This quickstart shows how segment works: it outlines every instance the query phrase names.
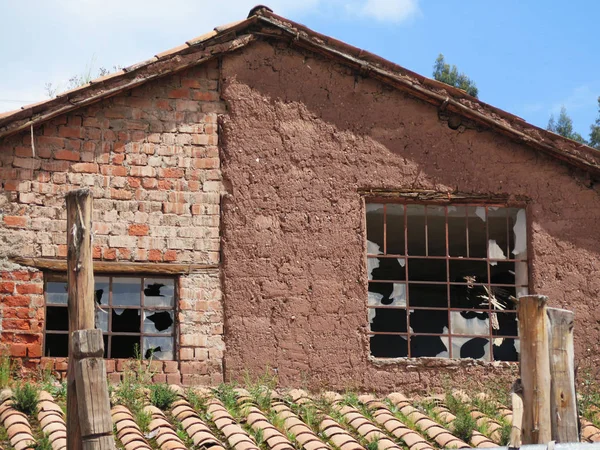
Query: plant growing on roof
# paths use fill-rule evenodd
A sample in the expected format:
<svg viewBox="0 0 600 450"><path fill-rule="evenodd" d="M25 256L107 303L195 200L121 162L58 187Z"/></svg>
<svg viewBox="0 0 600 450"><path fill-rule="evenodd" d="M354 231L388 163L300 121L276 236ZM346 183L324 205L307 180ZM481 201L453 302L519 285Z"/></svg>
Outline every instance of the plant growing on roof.
<svg viewBox="0 0 600 450"><path fill-rule="evenodd" d="M36 442L31 448L35 450L53 450L48 434L44 433L43 432L43 436L36 441Z"/></svg>
<svg viewBox="0 0 600 450"><path fill-rule="evenodd" d="M366 447L365 445L366 450L378 450L379 440L380 440L380 436L377 436L367 442Z"/></svg>
<svg viewBox="0 0 600 450"><path fill-rule="evenodd" d="M160 409L166 411L177 398L177 393L170 388L167 384L162 383L158 384L150 385L150 403Z"/></svg>
<svg viewBox="0 0 600 450"><path fill-rule="evenodd" d="M14 408L28 416L35 415L38 401L39 401L39 388L35 385L29 382L25 382L15 386L12 396L13 406Z"/></svg>
<svg viewBox="0 0 600 450"><path fill-rule="evenodd" d="M224 406L229 412L233 416L237 416L239 412L238 408L237 399L237 395L232 385L231 384L221 383L217 388L213 389L215 396L222 402Z"/></svg>

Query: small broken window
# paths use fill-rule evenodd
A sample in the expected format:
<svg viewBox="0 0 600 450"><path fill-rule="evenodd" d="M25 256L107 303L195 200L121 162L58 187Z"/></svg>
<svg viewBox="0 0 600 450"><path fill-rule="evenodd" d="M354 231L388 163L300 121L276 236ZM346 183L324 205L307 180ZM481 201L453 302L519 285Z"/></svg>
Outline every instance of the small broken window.
<svg viewBox="0 0 600 450"><path fill-rule="evenodd" d="M127 358L139 356L170 361L174 358L174 339L175 279L166 277L154 278L107 276L96 276L95 281L95 289L94 298L96 305L95 317L96 327L104 332L105 358ZM45 288L46 302L45 343L44 355L58 357L68 355L68 317L66 276L54 275L47 275Z"/></svg>
<svg viewBox="0 0 600 450"><path fill-rule="evenodd" d="M366 203L367 233L368 312L371 355L382 358L405 357L439 357L518 361L519 345L515 299L528 293L526 218L525 209L490 205L425 205L410 203Z"/></svg>

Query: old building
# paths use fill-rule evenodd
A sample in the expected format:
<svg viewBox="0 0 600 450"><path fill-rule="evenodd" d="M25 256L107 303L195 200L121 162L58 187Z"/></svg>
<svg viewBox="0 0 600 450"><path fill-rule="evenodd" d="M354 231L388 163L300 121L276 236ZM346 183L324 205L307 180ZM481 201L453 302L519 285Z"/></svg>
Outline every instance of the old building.
<svg viewBox="0 0 600 450"><path fill-rule="evenodd" d="M514 374L519 348L514 298L527 292L549 295L550 304L576 311L576 356L582 367L594 365L600 333L600 315L595 304L600 292L600 229L599 152L531 125L451 87L413 73L369 53L317 33L258 7L243 21L224 26L152 58L47 101L0 115L1 234L1 331L6 350L29 365L46 364L64 371L67 348L65 192L85 186L94 192L94 247L98 328L103 329L111 377L118 378L123 359L137 353L155 359L156 380L206 385L273 367L283 384L368 388L440 384L445 371L457 381Z"/></svg>

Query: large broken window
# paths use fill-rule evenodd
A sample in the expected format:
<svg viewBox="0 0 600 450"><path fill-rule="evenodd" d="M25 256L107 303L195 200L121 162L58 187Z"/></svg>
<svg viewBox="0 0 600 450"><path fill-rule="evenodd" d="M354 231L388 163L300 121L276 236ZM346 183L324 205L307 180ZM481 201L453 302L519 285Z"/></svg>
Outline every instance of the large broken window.
<svg viewBox="0 0 600 450"><path fill-rule="evenodd" d="M175 278L165 278L106 276L95 276L95 316L96 328L103 330L105 358L128 358L138 356L163 360L172 360L174 356L174 334ZM68 317L66 276L47 275L45 285L46 307L45 336L45 356L68 356Z"/></svg>
<svg viewBox="0 0 600 450"><path fill-rule="evenodd" d="M484 205L432 205L385 203L366 203L367 231L368 315L370 326L370 347L372 356L385 358L404 357L436 357L518 361L519 346L515 299L528 293L528 279L526 217L524 209Z"/></svg>

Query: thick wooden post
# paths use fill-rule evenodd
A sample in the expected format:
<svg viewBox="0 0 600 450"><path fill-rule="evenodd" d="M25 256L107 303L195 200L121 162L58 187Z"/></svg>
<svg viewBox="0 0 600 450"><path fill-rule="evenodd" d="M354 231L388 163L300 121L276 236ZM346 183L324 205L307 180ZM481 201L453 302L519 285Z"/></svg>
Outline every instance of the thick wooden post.
<svg viewBox="0 0 600 450"><path fill-rule="evenodd" d="M552 440L550 414L550 392L551 388L546 306L547 296L524 296L519 298L518 311L520 346L520 369L523 392L523 421L522 438L523 444L546 444Z"/></svg>
<svg viewBox="0 0 600 450"><path fill-rule="evenodd" d="M116 448L112 432L113 428L107 382L105 363L103 359L104 349L102 331L95 329L75 331L72 335L72 355L74 359L74 370L76 382L78 408L83 450L112 450Z"/></svg>
<svg viewBox="0 0 600 450"><path fill-rule="evenodd" d="M91 192L87 189L70 191L66 196L67 216L67 273L68 293L69 341L75 330L90 329L95 328L94 313L94 285L92 259L91 235L93 202ZM81 430L79 426L79 418L74 366L71 351L71 345L69 345L69 361L67 381L67 450L82 450Z"/></svg>
<svg viewBox="0 0 600 450"><path fill-rule="evenodd" d="M513 413L511 431L509 444L509 448L517 449L521 447L522 439L521 440L522 432L523 406L522 391L522 387L520 379L513 384L511 395L511 400Z"/></svg>
<svg viewBox="0 0 600 450"><path fill-rule="evenodd" d="M547 308L549 328L550 371L551 375L551 415L552 437L556 442L571 443L579 441L578 422L575 387L573 330L574 324L574 312L566 310L553 308Z"/></svg>

